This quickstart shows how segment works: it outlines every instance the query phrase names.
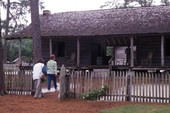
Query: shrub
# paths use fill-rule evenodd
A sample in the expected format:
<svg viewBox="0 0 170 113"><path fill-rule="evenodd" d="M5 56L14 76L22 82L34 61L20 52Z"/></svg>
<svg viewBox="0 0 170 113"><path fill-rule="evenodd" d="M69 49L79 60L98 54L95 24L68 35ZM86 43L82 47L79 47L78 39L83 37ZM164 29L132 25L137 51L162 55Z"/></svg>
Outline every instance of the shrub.
<svg viewBox="0 0 170 113"><path fill-rule="evenodd" d="M105 85L104 86L103 85L101 89L91 91L87 93L83 93L81 96L82 99L87 100L97 100L98 97L106 95L107 91L108 93L109 87Z"/></svg>

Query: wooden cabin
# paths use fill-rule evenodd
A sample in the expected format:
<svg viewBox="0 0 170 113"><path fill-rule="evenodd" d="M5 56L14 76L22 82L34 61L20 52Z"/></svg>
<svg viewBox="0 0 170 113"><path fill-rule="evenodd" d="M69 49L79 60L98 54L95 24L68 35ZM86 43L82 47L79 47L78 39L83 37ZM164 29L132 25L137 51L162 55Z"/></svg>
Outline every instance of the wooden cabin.
<svg viewBox="0 0 170 113"><path fill-rule="evenodd" d="M107 9L84 11L68 12L64 12L52 14L47 9L40 17L41 26L42 46L42 56L45 60L49 59L50 54L56 54L58 64L60 67L63 63L67 66L76 67L96 67L100 68L104 67L108 68L109 63L114 68L126 67L130 67L134 69L145 68L145 69L152 68L160 69L164 68L168 68L170 64L170 6L156 6L152 7L125 8L119 9ZM31 23L28 27L19 32L13 34L7 37L6 40L17 39L22 39L26 37L31 37ZM128 46L130 48L128 52L127 50Z"/></svg>

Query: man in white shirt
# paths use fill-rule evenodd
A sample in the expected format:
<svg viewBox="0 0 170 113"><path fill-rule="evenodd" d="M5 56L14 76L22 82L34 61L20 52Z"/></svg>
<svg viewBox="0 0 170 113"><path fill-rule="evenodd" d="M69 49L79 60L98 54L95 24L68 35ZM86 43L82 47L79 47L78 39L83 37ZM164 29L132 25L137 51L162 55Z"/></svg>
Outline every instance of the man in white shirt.
<svg viewBox="0 0 170 113"><path fill-rule="evenodd" d="M35 93L34 98L36 99L37 98L41 98L42 97L42 93L41 89L42 91L41 84L41 79L43 75L42 69L44 65L44 61L41 57L40 60L39 58L37 62L33 67L33 80L35 89Z"/></svg>

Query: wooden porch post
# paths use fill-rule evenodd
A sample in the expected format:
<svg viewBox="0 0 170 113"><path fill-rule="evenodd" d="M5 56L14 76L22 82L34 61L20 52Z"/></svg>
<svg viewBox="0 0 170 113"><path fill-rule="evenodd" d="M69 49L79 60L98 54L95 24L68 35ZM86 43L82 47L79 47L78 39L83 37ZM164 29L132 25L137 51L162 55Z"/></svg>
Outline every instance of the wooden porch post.
<svg viewBox="0 0 170 113"><path fill-rule="evenodd" d="M53 39L49 38L49 48L50 56L52 53L52 40Z"/></svg>
<svg viewBox="0 0 170 113"><path fill-rule="evenodd" d="M162 35L161 38L161 66L164 66L164 35Z"/></svg>
<svg viewBox="0 0 170 113"><path fill-rule="evenodd" d="M19 65L22 66L22 62L21 55L21 38L19 38Z"/></svg>
<svg viewBox="0 0 170 113"><path fill-rule="evenodd" d="M7 41L4 37L5 42L4 40L4 52L3 59L3 63L7 63Z"/></svg>
<svg viewBox="0 0 170 113"><path fill-rule="evenodd" d="M80 41L78 36L77 41L77 66L81 65L80 64Z"/></svg>
<svg viewBox="0 0 170 113"><path fill-rule="evenodd" d="M130 50L131 48L130 55L131 56L130 59L131 57L130 62L131 62L130 65L132 68L134 65L134 53L133 52L134 40L133 36L131 36L130 39Z"/></svg>

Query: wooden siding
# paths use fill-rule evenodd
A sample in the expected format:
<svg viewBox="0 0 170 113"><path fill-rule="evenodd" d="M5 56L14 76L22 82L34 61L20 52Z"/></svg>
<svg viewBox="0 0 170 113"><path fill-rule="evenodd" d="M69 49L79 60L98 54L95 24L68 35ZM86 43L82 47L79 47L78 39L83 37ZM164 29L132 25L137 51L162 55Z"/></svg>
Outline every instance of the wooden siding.
<svg viewBox="0 0 170 113"><path fill-rule="evenodd" d="M137 38L137 59L138 65L141 65L141 60L144 58L146 58L149 52L152 51L153 53L152 63L151 64L156 66L161 65L161 35L160 37L156 36L158 37L150 36L151 37L147 36L149 37L141 37Z"/></svg>
<svg viewBox="0 0 170 113"><path fill-rule="evenodd" d="M129 40L128 36L127 38L119 36L119 41L117 37L111 36L88 36L86 37L79 37L80 39L80 66L84 66L99 65L97 66L104 65L108 65L108 59L106 56L106 46L109 44L113 44L108 46L112 46L114 47L119 46L126 46L130 45ZM152 61L150 66L161 66L161 35L145 35L141 36L137 35L134 39L134 46L136 46L136 55L135 66L142 66L141 62L144 57L146 57L149 52L152 51L153 53ZM52 37L53 46L54 45L58 43L56 42L65 42L65 56L63 57L57 57L58 65L60 66L63 64L65 64L65 66L69 66L68 62L71 58L71 54L75 52L77 55L77 37L61 37L55 38L57 37ZM49 40L46 38L51 38L49 37L45 38L42 38L42 54L44 59L45 57L45 60L48 60L49 56ZM165 56L165 66L170 66L170 56ZM100 48L100 55L98 52L97 48ZM77 60L75 58L75 64L72 66L76 66L76 64ZM169 36L165 36L166 39ZM144 66L149 66L147 65L142 65ZM113 42L108 42L108 41L112 41ZM115 42L117 43L112 43Z"/></svg>
<svg viewBox="0 0 170 113"><path fill-rule="evenodd" d="M80 66L87 66L92 65L92 60L95 60L96 60L94 64L95 66L97 63L97 61L97 60L101 60L101 61L98 61L99 62L102 64L102 58L101 59L97 59L97 56L98 57L95 52L97 52L97 50L93 50L93 46L96 44L100 45L101 47L101 55L100 57L103 57L104 49L105 45L104 47L105 41L104 43L103 39L99 39L98 37L86 37L84 38L80 37ZM63 57L57 57L57 53L53 50L53 54L56 54L58 65L59 66L61 66L63 63L65 66L69 66L68 62L71 58L71 54L75 52L77 55L77 37L73 37L69 38L59 37L61 38L52 38L53 46L57 46L57 42L65 42L65 56ZM49 39L45 38L42 38L42 54L43 58L47 61L49 57ZM76 62L77 60L75 58L75 62L74 66L76 66ZM92 58L95 53L95 58L93 59ZM76 57L77 59L77 56Z"/></svg>
<svg viewBox="0 0 170 113"><path fill-rule="evenodd" d="M142 58L146 57L148 53L148 52L152 51L153 52L153 56L151 65L154 66L161 66L161 36L159 35L160 36L156 35L155 36L153 35L151 36L149 36L137 37L136 41L137 51L137 62L138 64L136 65L141 65L141 62ZM165 66L170 66L170 58L169 56L165 56Z"/></svg>
<svg viewBox="0 0 170 113"><path fill-rule="evenodd" d="M85 65L89 65L90 64L91 66L92 49L91 51L92 46L92 42L91 38L85 38L87 39L83 38L80 38L80 64L81 66Z"/></svg>

